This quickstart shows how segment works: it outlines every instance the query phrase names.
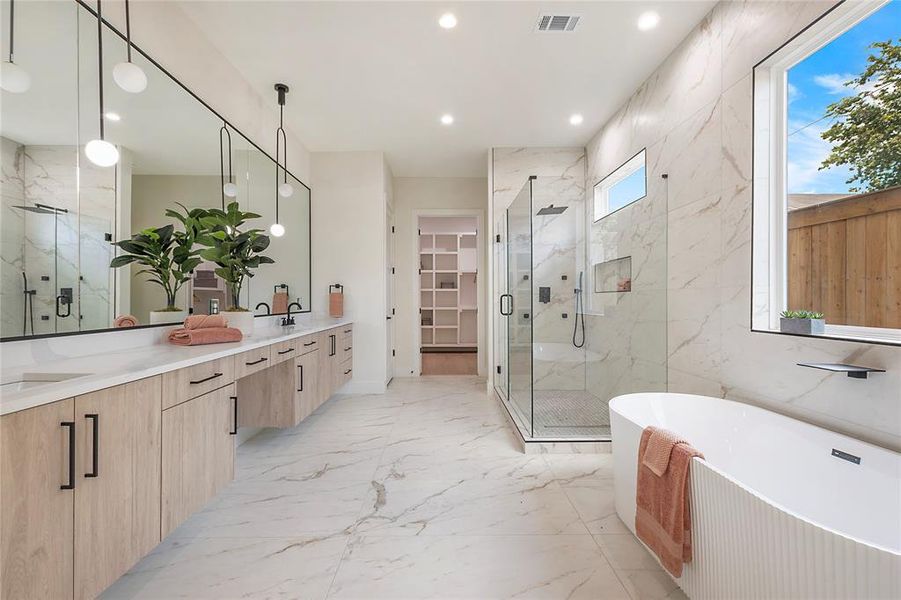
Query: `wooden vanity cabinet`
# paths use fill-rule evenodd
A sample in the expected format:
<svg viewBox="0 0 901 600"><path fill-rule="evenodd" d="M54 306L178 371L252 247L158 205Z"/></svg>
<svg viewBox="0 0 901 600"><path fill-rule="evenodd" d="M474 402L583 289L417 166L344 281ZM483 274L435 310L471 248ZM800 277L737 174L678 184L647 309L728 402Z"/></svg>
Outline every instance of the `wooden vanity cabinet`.
<svg viewBox="0 0 901 600"><path fill-rule="evenodd" d="M161 377L157 376L79 396L74 399L76 428L76 478L74 516L74 598L94 598L160 543Z"/></svg>
<svg viewBox="0 0 901 600"><path fill-rule="evenodd" d="M200 509L234 478L235 462L235 436L237 432L235 383L226 386L162 411L162 501L161 520L162 538L166 536L193 513Z"/></svg>
<svg viewBox="0 0 901 600"><path fill-rule="evenodd" d="M0 598L94 598L159 543L161 384L159 376L8 414L0 418L0 454L2 458L0 494L0 538L2 542L2 570L0 574Z"/></svg>
<svg viewBox="0 0 901 600"><path fill-rule="evenodd" d="M75 403L72 398L5 415L0 418L0 541L0 598L64 599L73 597L74 545L74 524L75 488L68 485L76 483L75 442Z"/></svg>
<svg viewBox="0 0 901 600"><path fill-rule="evenodd" d="M298 357L295 361L295 392L294 399L296 423L301 422L317 409L320 396L319 387L319 368L320 353L318 349Z"/></svg>

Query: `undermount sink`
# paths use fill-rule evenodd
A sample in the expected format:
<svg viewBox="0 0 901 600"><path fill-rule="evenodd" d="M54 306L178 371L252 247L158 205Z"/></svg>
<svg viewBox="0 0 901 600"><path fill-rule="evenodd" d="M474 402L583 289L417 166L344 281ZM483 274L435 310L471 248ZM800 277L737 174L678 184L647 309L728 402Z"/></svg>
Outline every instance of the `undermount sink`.
<svg viewBox="0 0 901 600"><path fill-rule="evenodd" d="M31 373L24 373L16 379L0 384L0 388L5 392L16 392L26 390L45 385L82 377L89 375L89 373L57 373L49 372L45 373L37 372Z"/></svg>

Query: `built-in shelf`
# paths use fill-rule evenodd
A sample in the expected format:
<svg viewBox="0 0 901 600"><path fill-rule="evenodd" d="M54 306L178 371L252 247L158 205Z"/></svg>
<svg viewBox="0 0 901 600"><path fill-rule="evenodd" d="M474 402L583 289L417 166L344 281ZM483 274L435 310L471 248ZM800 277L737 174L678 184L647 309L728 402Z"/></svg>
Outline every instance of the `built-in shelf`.
<svg viewBox="0 0 901 600"><path fill-rule="evenodd" d="M476 347L478 330L476 281L477 273L477 234L471 230L455 233L420 233L420 319L421 343L423 347Z"/></svg>
<svg viewBox="0 0 901 600"><path fill-rule="evenodd" d="M864 379L868 378L869 373L884 373L884 369L873 368L837 363L798 363L798 366L812 368L834 372L841 372L846 373L848 377Z"/></svg>

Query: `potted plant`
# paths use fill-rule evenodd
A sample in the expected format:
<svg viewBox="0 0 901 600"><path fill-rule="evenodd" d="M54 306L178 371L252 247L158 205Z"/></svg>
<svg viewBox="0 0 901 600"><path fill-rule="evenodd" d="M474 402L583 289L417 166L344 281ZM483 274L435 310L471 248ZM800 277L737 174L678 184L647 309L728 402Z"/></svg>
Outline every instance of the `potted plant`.
<svg viewBox="0 0 901 600"><path fill-rule="evenodd" d="M192 271L201 261L194 247L202 226L198 219L204 211L197 209L190 211L181 204L184 214L171 210L166 210L166 215L176 219L182 223L184 230L178 232L172 224L157 228L148 228L132 235L130 239L115 242L114 245L126 252L116 257L110 263L110 268L118 268L135 263L143 267L137 274L146 275L149 281L163 288L166 298L166 307L150 311L150 324L184 321L188 313L187 309L176 306L177 294L184 284L190 279Z"/></svg>
<svg viewBox="0 0 901 600"><path fill-rule="evenodd" d="M785 333L802 334L808 335L815 334L823 334L825 331L825 325L824 314L820 312L802 310L798 311L794 310L786 310L781 313L780 324L780 331Z"/></svg>
<svg viewBox="0 0 901 600"><path fill-rule="evenodd" d="M204 227L204 232L197 239L198 243L207 247L200 251L200 257L215 264L215 272L226 284L229 309L221 312L228 320L230 326L238 328L247 336L253 332L254 315L247 307L241 306L240 295L245 278L253 276L253 270L264 264L273 264L274 260L261 254L270 245L270 238L260 229L242 230L242 226L250 219L261 218L258 214L241 211L237 202L231 202L224 211L219 209L206 209L200 220Z"/></svg>

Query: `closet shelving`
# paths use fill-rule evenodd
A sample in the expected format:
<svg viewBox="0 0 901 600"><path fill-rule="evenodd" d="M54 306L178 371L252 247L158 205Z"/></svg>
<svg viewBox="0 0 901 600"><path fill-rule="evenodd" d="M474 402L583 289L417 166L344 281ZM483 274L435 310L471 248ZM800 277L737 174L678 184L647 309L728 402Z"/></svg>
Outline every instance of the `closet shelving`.
<svg viewBox="0 0 901 600"><path fill-rule="evenodd" d="M455 233L420 233L420 269L421 343L423 347L477 347L477 258L476 231Z"/></svg>

